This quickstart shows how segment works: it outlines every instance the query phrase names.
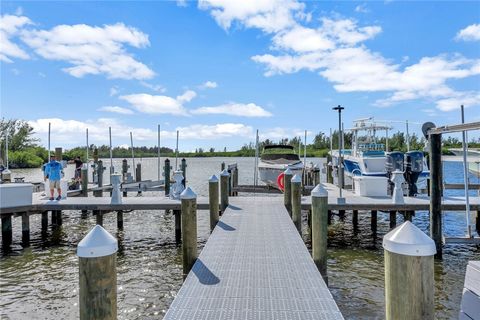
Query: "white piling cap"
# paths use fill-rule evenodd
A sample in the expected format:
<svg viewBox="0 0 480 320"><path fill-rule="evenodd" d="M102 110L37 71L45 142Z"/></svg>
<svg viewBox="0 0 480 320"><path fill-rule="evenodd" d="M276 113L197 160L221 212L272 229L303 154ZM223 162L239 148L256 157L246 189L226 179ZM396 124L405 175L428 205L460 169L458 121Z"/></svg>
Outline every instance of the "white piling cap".
<svg viewBox="0 0 480 320"><path fill-rule="evenodd" d="M383 239L383 248L388 251L394 253L411 256L431 256L436 253L436 249L434 241L416 226L409 221L408 220L385 235Z"/></svg>
<svg viewBox="0 0 480 320"><path fill-rule="evenodd" d="M196 199L197 197L197 196L190 187L187 187L180 195L180 199Z"/></svg>
<svg viewBox="0 0 480 320"><path fill-rule="evenodd" d="M107 256L117 252L118 250L118 244L117 240L100 225L96 225L79 243L77 249L77 256L84 258L93 258Z"/></svg>
<svg viewBox="0 0 480 320"><path fill-rule="evenodd" d="M285 175L292 175L293 174L292 169L291 171L289 167L287 167L287 168L284 172Z"/></svg>
<svg viewBox="0 0 480 320"><path fill-rule="evenodd" d="M228 173L227 169L224 169L221 173L220 175L223 176L230 176L229 171Z"/></svg>
<svg viewBox="0 0 480 320"><path fill-rule="evenodd" d="M311 196L314 197L328 197L328 193L326 189L320 184L318 184L311 192Z"/></svg>
<svg viewBox="0 0 480 320"><path fill-rule="evenodd" d="M301 175L295 174L291 180L291 183L301 183L302 181L301 177L299 176Z"/></svg>
<svg viewBox="0 0 480 320"><path fill-rule="evenodd" d="M212 175L209 179L209 182L218 182L218 179L216 175Z"/></svg>

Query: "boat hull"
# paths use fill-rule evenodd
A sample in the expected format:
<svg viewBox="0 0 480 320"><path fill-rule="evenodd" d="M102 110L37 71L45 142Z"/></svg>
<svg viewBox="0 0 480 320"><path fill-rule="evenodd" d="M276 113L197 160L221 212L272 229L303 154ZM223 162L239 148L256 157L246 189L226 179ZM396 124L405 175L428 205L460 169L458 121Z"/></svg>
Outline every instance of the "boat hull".
<svg viewBox="0 0 480 320"><path fill-rule="evenodd" d="M262 182L269 186L279 189L277 182L278 176L288 168L292 171L293 175L298 174L302 174L303 168L303 163L301 162L293 164L271 164L260 161L258 167L259 173L259 177Z"/></svg>

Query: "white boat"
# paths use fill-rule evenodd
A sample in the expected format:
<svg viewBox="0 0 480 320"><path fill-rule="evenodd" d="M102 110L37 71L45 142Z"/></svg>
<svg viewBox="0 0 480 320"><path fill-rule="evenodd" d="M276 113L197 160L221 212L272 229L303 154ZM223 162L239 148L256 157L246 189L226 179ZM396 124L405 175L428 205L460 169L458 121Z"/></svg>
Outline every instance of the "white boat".
<svg viewBox="0 0 480 320"><path fill-rule="evenodd" d="M410 190L409 195L415 195L418 189L422 190L426 189L426 181L429 175L429 171L422 151L410 151L404 154L400 152L387 152L385 144L378 142L377 133L385 131L388 137L388 130L392 129L389 125L375 123L373 118L368 118L354 121L354 126L350 130L353 134L352 149L342 149L341 153L342 157L345 177L345 185L352 184L353 177L357 176L378 177L385 177L390 178L391 172L397 169L405 172L404 176L407 183L412 182L409 186L405 186L405 190ZM332 157L332 164L334 168L338 168L339 158L339 150L332 150L330 153Z"/></svg>
<svg viewBox="0 0 480 320"><path fill-rule="evenodd" d="M478 177L480 177L480 150L470 149L467 151L467 155L468 169L470 173ZM457 156L463 156L463 149L448 149L452 152ZM463 161L463 158L459 160L459 161Z"/></svg>
<svg viewBox="0 0 480 320"><path fill-rule="evenodd" d="M258 168L260 180L269 186L279 189L280 187L277 182L279 176L289 167L293 174L302 174L304 166L298 154L295 154L293 146L285 145L266 145L260 157Z"/></svg>

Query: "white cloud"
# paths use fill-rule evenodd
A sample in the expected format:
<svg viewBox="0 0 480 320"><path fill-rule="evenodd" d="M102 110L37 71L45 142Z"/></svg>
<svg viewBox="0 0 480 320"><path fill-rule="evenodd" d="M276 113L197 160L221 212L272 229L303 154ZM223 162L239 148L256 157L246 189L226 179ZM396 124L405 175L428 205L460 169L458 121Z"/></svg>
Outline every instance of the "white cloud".
<svg viewBox="0 0 480 320"><path fill-rule="evenodd" d="M150 45L148 36L135 28L127 26L122 23L111 25L105 25L101 27L82 24L74 25L59 25L49 30L22 30L21 39L28 45L34 49L36 53L46 59L64 61L69 63L73 66L62 69L74 77L82 77L89 74L105 74L108 78L127 79L148 79L154 77L154 72L144 64L136 60L126 51L125 46L129 45L137 48L144 48Z"/></svg>
<svg viewBox="0 0 480 320"><path fill-rule="evenodd" d="M466 107L476 106L480 105L480 93L476 92L456 92L451 96L437 101L437 107L442 111L451 111L460 109L460 106L463 105Z"/></svg>
<svg viewBox="0 0 480 320"><path fill-rule="evenodd" d="M218 86L216 82L212 81L207 81L198 87L201 89L205 89L209 88L210 89L217 88L217 86Z"/></svg>
<svg viewBox="0 0 480 320"><path fill-rule="evenodd" d="M306 19L306 15L302 15L305 5L294 0L245 0L241 1L221 0L200 0L198 6L200 9L209 10L211 14L219 25L225 29L229 29L233 22L237 21L243 24L247 27L252 27L261 29L266 33L276 32L295 25L295 17Z"/></svg>
<svg viewBox="0 0 480 320"><path fill-rule="evenodd" d="M134 113L132 110L125 108L117 106L105 106L100 108L99 107L98 111L110 112L112 113L125 114L125 115Z"/></svg>
<svg viewBox="0 0 480 320"><path fill-rule="evenodd" d="M363 4L357 5L355 8L355 12L362 13L367 13L371 11L367 8L367 7L365 3Z"/></svg>
<svg viewBox="0 0 480 320"><path fill-rule="evenodd" d="M140 83L141 85L154 91L157 92L163 93L166 92L166 88L161 85L157 85L145 82L146 81L141 81Z"/></svg>
<svg viewBox="0 0 480 320"><path fill-rule="evenodd" d="M43 145L47 145L48 125L50 121L52 132L52 145L73 146L83 145L85 143L84 138L84 133L88 127L89 133L89 141L95 145L109 144L108 128L112 127L112 142L113 146L125 146L125 141L129 141L129 134L131 131L135 140L145 144L151 143L154 144L157 140L157 128L138 128L127 125L114 119L106 118L102 118L95 120L80 121L74 120L66 120L58 118L45 118L29 121L29 123L34 129L34 136L40 138ZM180 131L181 139L204 140L225 138L226 137L252 137L254 128L240 123L220 123L211 125L196 124L184 127L178 127L171 131L163 130L161 132L162 139L176 139L176 130Z"/></svg>
<svg viewBox="0 0 480 320"><path fill-rule="evenodd" d="M179 96L177 96L177 101L181 103L189 102L194 98L195 98L197 94L193 91L191 90L187 90L186 92Z"/></svg>
<svg viewBox="0 0 480 320"><path fill-rule="evenodd" d="M11 37L12 38L18 35L22 27L32 24L32 21L28 18L24 16L20 16L10 15L9 14L0 16L0 61L10 63L14 62L10 59L13 58L28 59L29 55L16 44L11 41Z"/></svg>
<svg viewBox="0 0 480 320"><path fill-rule="evenodd" d="M279 127L275 127L263 131L259 131L259 137L261 140L270 139L276 141L281 139L288 138L290 139L296 137L301 137L302 143L303 143L304 138L305 130L289 128ZM307 143L309 142L308 137L309 137L313 136L313 132L309 131L307 131Z"/></svg>
<svg viewBox="0 0 480 320"><path fill-rule="evenodd" d="M296 52L308 52L320 50L325 50L332 49L336 46L332 41L325 37L322 33L317 30L300 26L297 26L287 31L282 32L275 35L272 40L276 48L290 49Z"/></svg>
<svg viewBox="0 0 480 320"><path fill-rule="evenodd" d="M222 105L213 107L202 107L194 110L190 113L197 114L223 114L235 116L254 117L269 117L273 115L261 107L253 103L244 104L238 103L230 103Z"/></svg>
<svg viewBox="0 0 480 320"><path fill-rule="evenodd" d="M471 41L479 41L480 39L480 24L472 24L463 29L458 32L455 38L456 40Z"/></svg>
<svg viewBox="0 0 480 320"><path fill-rule="evenodd" d="M176 0L176 2L177 6L181 7L185 7L189 6L187 4L187 0Z"/></svg>
<svg viewBox="0 0 480 320"><path fill-rule="evenodd" d="M188 115L187 110L183 107L183 103L189 102L196 96L195 92L191 90L187 90L186 92L179 96L175 98L163 95L151 95L146 93L126 95L120 96L120 99L124 100L130 103L134 108L143 113L156 114Z"/></svg>
<svg viewBox="0 0 480 320"><path fill-rule="evenodd" d="M117 86L113 86L115 87L111 87L110 90L110 96L115 96L117 95L119 91Z"/></svg>

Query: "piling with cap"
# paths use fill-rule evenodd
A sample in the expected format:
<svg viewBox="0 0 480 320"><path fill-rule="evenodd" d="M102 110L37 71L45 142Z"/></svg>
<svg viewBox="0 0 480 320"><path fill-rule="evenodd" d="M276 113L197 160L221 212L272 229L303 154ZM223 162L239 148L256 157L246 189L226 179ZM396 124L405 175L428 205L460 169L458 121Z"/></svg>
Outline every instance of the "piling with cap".
<svg viewBox="0 0 480 320"><path fill-rule="evenodd" d="M232 185L232 189L236 189L234 188L238 187L238 168L236 165L235 168L233 170ZM237 192L236 190L232 192L233 197L234 196L238 196L238 191Z"/></svg>
<svg viewBox="0 0 480 320"><path fill-rule="evenodd" d="M332 159L331 155L327 155L327 161L326 166L327 172L326 177L327 183L333 183L333 174Z"/></svg>
<svg viewBox="0 0 480 320"><path fill-rule="evenodd" d="M311 191L312 211L312 257L325 282L328 284L327 267L327 250L328 228L328 192L319 184Z"/></svg>
<svg viewBox="0 0 480 320"><path fill-rule="evenodd" d="M186 160L184 157L181 161L181 169L183 177L182 183L185 188L186 185L186 171L187 165Z"/></svg>
<svg viewBox="0 0 480 320"><path fill-rule="evenodd" d="M81 187L82 185L81 196L84 197L88 197L88 168L89 167L85 166L81 168Z"/></svg>
<svg viewBox="0 0 480 320"><path fill-rule="evenodd" d="M130 168L129 164L128 166L128 161L127 159L123 159L122 162L122 173L121 178L122 176L122 182L126 183L127 181L128 172L128 168ZM127 191L123 191L123 196L126 197L128 196L128 192Z"/></svg>
<svg viewBox="0 0 480 320"><path fill-rule="evenodd" d="M112 174L110 180L111 178L112 189L111 204L121 204L122 202L122 197L120 187L121 179L121 175L119 174Z"/></svg>
<svg viewBox="0 0 480 320"><path fill-rule="evenodd" d="M209 198L210 220L210 228L212 232L218 222L219 218L219 183L218 178L214 175L212 175L209 180Z"/></svg>
<svg viewBox="0 0 480 320"><path fill-rule="evenodd" d="M78 245L77 252L79 259L79 298L80 320L100 319L104 320L117 319L117 287L116 254L118 250L118 241L102 227L97 225L88 233Z"/></svg>
<svg viewBox="0 0 480 320"><path fill-rule="evenodd" d="M441 155L441 146L442 134L430 134L429 138L430 154L429 152L430 172L430 235L435 243L437 252L436 257L441 258L442 256L442 210L441 206L443 189L443 179Z"/></svg>
<svg viewBox="0 0 480 320"><path fill-rule="evenodd" d="M183 275L186 276L193 266L197 257L197 196L189 186L181 193L181 204L182 226L182 242L183 264Z"/></svg>
<svg viewBox="0 0 480 320"><path fill-rule="evenodd" d="M291 197L291 180L293 176L293 174L289 167L284 172L284 204L290 216L292 216Z"/></svg>
<svg viewBox="0 0 480 320"><path fill-rule="evenodd" d="M97 188L102 188L103 184L103 174L105 169L106 169L103 165L103 161L101 160L100 159L97 163L97 168L96 166L97 174ZM93 192L94 196L97 197L102 197L103 195L103 190L101 189Z"/></svg>
<svg viewBox="0 0 480 320"><path fill-rule="evenodd" d="M383 242L385 265L385 307L387 320L400 319L420 319L425 320L434 319L434 257L436 250L434 241L408 220L402 224L384 236Z"/></svg>
<svg viewBox="0 0 480 320"><path fill-rule="evenodd" d="M164 172L165 196L169 196L170 194L170 172L171 168L170 163L170 161L167 157L164 162L165 163L164 168Z"/></svg>
<svg viewBox="0 0 480 320"><path fill-rule="evenodd" d="M226 169L225 169L221 172L220 177L220 186L221 206L221 214L225 211L229 204L228 191L228 187L229 177L230 175Z"/></svg>
<svg viewBox="0 0 480 320"><path fill-rule="evenodd" d="M137 163L136 168L136 174L135 176L136 182L141 182L142 180L142 167L141 163ZM141 195L142 193L142 191L140 190L138 190L137 195Z"/></svg>
<svg viewBox="0 0 480 320"><path fill-rule="evenodd" d="M393 204L404 204L404 199L402 187L402 183L406 181L405 180L403 176L403 172L399 171L400 170L395 170L392 174L391 182L394 184L394 188L393 192L392 201Z"/></svg>
<svg viewBox="0 0 480 320"><path fill-rule="evenodd" d="M302 233L301 222L301 184L302 180L300 175L296 174L295 174L291 180L291 194L292 200L291 198L292 212L292 218L293 222L301 236Z"/></svg>

